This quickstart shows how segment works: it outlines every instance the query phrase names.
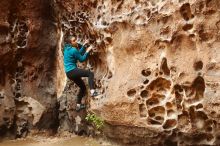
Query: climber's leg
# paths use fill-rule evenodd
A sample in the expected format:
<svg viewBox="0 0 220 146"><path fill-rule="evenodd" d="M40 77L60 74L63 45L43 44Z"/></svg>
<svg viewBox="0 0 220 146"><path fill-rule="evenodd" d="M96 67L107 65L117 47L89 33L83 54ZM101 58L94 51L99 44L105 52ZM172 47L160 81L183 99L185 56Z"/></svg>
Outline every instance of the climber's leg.
<svg viewBox="0 0 220 146"><path fill-rule="evenodd" d="M89 86L90 88L91 96L96 96L99 94L95 91L94 84L94 73L88 70L86 70L77 68L73 70L72 73L73 74L75 78L86 77L88 77Z"/></svg>
<svg viewBox="0 0 220 146"><path fill-rule="evenodd" d="M86 94L86 87L83 81L80 77L76 78L73 78L73 80L77 85L78 86L80 87L80 90L77 96L77 104L81 104L82 97L83 98Z"/></svg>
<svg viewBox="0 0 220 146"><path fill-rule="evenodd" d="M74 70L68 72L67 75L68 78L73 81L77 84L78 87L79 85L80 90L77 96L77 104L81 104L81 99L82 101L83 96L85 96L86 92L86 87L83 81L79 75L78 76L78 72L75 68Z"/></svg>
<svg viewBox="0 0 220 146"><path fill-rule="evenodd" d="M73 70L75 72L73 72L75 77L88 77L88 80L90 89L94 89L94 75L91 71L77 68Z"/></svg>

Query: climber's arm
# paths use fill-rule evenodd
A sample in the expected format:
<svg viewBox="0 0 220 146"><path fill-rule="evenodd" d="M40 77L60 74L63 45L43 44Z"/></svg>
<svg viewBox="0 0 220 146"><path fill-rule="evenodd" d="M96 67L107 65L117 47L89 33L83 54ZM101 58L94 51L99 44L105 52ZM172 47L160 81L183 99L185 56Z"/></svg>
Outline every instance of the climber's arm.
<svg viewBox="0 0 220 146"><path fill-rule="evenodd" d="M75 58L81 62L85 61L87 59L89 52L86 51L82 56L81 54L78 50L74 49L74 54Z"/></svg>
<svg viewBox="0 0 220 146"><path fill-rule="evenodd" d="M79 43L79 48L80 48L79 52L82 54L84 54L86 50L85 49L85 45L89 43L89 42L88 38L87 40L84 40L86 41L82 44Z"/></svg>
<svg viewBox="0 0 220 146"><path fill-rule="evenodd" d="M84 46L85 45L79 44L78 44L80 49L79 50L80 54L84 54L86 50Z"/></svg>

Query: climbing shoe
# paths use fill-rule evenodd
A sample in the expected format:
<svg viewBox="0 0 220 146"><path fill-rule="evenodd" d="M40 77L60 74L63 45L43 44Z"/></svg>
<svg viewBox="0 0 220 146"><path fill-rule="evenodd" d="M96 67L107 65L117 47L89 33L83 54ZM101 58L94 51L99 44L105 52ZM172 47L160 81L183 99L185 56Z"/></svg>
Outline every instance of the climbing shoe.
<svg viewBox="0 0 220 146"><path fill-rule="evenodd" d="M80 104L80 108L83 109L87 108L86 107L86 105L84 104Z"/></svg>
<svg viewBox="0 0 220 146"><path fill-rule="evenodd" d="M84 104L79 104L81 105L77 104L76 106L76 110L78 113L81 109L85 109L86 107L86 105Z"/></svg>
<svg viewBox="0 0 220 146"><path fill-rule="evenodd" d="M92 93L91 96L94 97L100 95L97 91L94 91L93 95Z"/></svg>

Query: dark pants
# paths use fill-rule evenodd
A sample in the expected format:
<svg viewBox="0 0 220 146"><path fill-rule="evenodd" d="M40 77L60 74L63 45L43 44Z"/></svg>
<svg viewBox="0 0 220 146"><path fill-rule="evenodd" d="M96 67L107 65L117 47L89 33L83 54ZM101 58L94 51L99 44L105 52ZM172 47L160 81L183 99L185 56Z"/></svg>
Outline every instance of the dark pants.
<svg viewBox="0 0 220 146"><path fill-rule="evenodd" d="M88 77L88 80L90 89L94 89L94 76L93 72L90 72L92 71L76 68L75 69L70 71L66 73L68 78L76 83L80 88L80 90L77 96L77 103L80 104L83 97L85 96L86 92L86 88L85 84L81 78L82 77Z"/></svg>

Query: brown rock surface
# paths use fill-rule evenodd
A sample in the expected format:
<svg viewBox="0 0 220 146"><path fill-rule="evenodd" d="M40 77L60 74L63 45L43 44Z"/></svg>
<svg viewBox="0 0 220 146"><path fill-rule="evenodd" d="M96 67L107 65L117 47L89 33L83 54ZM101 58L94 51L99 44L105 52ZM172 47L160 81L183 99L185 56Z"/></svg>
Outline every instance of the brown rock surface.
<svg viewBox="0 0 220 146"><path fill-rule="evenodd" d="M34 109L28 112L35 116L28 122L38 121L40 112L42 122L37 122L45 126L44 119L48 122L46 127L51 127L53 122L52 116L56 108L57 97L59 97L60 109L59 117L60 129L72 131L76 131L77 123L83 119L84 113L78 118L73 108L75 104L74 97L77 91L71 82L67 82L64 94L60 97L66 83L66 78L63 71L61 47L61 41L66 34L74 34L83 39L89 38L96 49L92 52L87 62L79 65L82 68L86 68L95 71L96 85L102 94L100 99L89 99L90 105L90 110L97 113L108 123L104 131L108 137L122 140L126 143L140 143L173 145L197 145L201 144L214 145L220 144L219 122L220 114L219 110L220 98L219 82L220 78L220 11L220 2L216 0L130 0L90 0L86 1L72 0L42 1L23 1L19 5L3 0L0 4L2 13L0 15L0 42L1 48L0 52L1 78L1 93L4 97L3 103L9 102L11 115L19 115L16 107L20 104L32 107L34 102L39 112ZM9 116L6 126L13 121L13 116ZM21 34L17 31L19 27L25 31ZM5 112L0 104L0 114ZM54 8L58 13L53 13ZM22 88L21 93L17 88ZM11 15L16 11L16 15ZM51 17L55 15L57 19Z"/></svg>
<svg viewBox="0 0 220 146"><path fill-rule="evenodd" d="M219 13L220 3L216 0L196 0L188 1L184 0L174 1L169 0L147 1L142 0L130 1L121 0L117 1L110 0L100 1L95 0L82 2L66 0L67 1L58 1L58 5L62 6L62 10L66 10L62 17L63 29L65 33L76 34L83 38L90 38L97 48L97 49L91 57L87 65L96 72L97 85L103 93L102 98L90 102L91 110L100 115L108 123L108 127L104 130L106 135L114 139L121 139L128 143L143 142L150 144L212 144L219 144L219 101L220 93L218 92L220 75L219 69L220 54L219 31L220 11ZM96 38L96 42L93 42L93 38Z"/></svg>
<svg viewBox="0 0 220 146"><path fill-rule="evenodd" d="M57 60L57 52L59 36L57 32L57 27L55 24L55 18L53 18L53 12L52 1L36 0L31 1L25 0L18 1L6 0L2 0L0 3L0 68L0 90L1 94L0 103L0 133L3 134L8 130L16 134L18 137L25 136L29 129L34 127L41 128L48 128L50 129L56 126L58 122L56 121L57 117L57 95L62 88L60 85L59 90L56 89L62 79L61 75L57 80L57 73L59 70L57 67L59 64Z"/></svg>

